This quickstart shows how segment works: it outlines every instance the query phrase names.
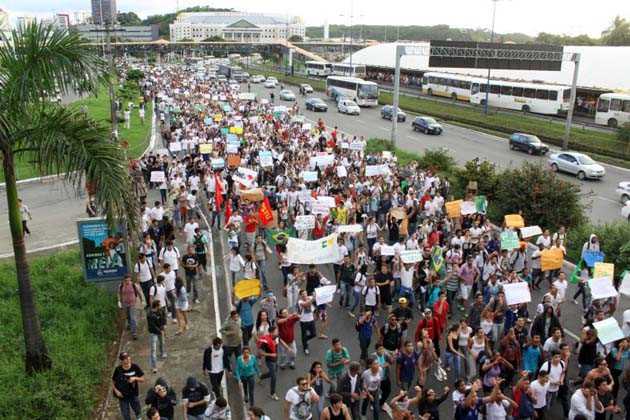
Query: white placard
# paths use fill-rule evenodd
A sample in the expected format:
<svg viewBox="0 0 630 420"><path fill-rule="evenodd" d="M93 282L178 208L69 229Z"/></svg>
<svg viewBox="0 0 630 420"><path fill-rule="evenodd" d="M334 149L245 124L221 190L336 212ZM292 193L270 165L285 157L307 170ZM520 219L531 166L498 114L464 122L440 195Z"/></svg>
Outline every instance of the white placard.
<svg viewBox="0 0 630 420"><path fill-rule="evenodd" d="M225 160L222 158L218 158L214 159L211 159L211 167L214 169L220 169L225 167Z"/></svg>
<svg viewBox="0 0 630 420"><path fill-rule="evenodd" d="M351 142L349 145L350 150L359 151L363 151L365 147L364 143L360 142Z"/></svg>
<svg viewBox="0 0 630 420"><path fill-rule="evenodd" d="M311 241L294 238L289 238L287 242L287 261L294 264L327 264L339 261L339 247L337 243L337 234L335 233L321 239Z"/></svg>
<svg viewBox="0 0 630 420"><path fill-rule="evenodd" d="M337 232L340 233L359 233L363 231L363 226L360 224L351 224L349 225L338 225L337 228Z"/></svg>
<svg viewBox="0 0 630 420"><path fill-rule="evenodd" d="M624 339L625 336L617 321L613 316L598 322L593 322L593 326L596 330L599 341L604 345L620 340Z"/></svg>
<svg viewBox="0 0 630 420"><path fill-rule="evenodd" d="M380 248L380 255L383 256L394 256L395 254L395 249L393 246L387 245L381 245Z"/></svg>
<svg viewBox="0 0 630 420"><path fill-rule="evenodd" d="M272 167L273 165L273 159L271 151L260 151L259 153L260 165L263 167Z"/></svg>
<svg viewBox="0 0 630 420"><path fill-rule="evenodd" d="M315 226L315 216L313 215L301 215L296 217L294 225L294 226L296 230L304 230L313 229Z"/></svg>
<svg viewBox="0 0 630 420"><path fill-rule="evenodd" d="M250 180L249 179L240 177L236 175L232 176L232 178L234 181L239 183L243 185L248 189L250 189L254 188L254 183Z"/></svg>
<svg viewBox="0 0 630 420"><path fill-rule="evenodd" d="M316 302L317 305L321 305L329 303L333 301L336 290L336 285L329 285L325 286L322 286L314 289Z"/></svg>
<svg viewBox="0 0 630 420"><path fill-rule="evenodd" d="M541 235L543 233L540 227L536 225L532 226L530 226L524 227L519 229L521 234L522 239L526 239L535 236Z"/></svg>
<svg viewBox="0 0 630 420"><path fill-rule="evenodd" d="M237 169L237 173L242 177L247 179L251 181L256 179L258 175L258 172L248 168L244 167L240 167Z"/></svg>
<svg viewBox="0 0 630 420"><path fill-rule="evenodd" d="M305 182L316 182L318 179L318 172L316 171L301 171L300 176L304 181Z"/></svg>
<svg viewBox="0 0 630 420"><path fill-rule="evenodd" d="M406 264L410 264L422 261L423 259L421 250L403 250L400 254L401 261Z"/></svg>
<svg viewBox="0 0 630 420"><path fill-rule="evenodd" d="M311 202L313 199L311 194L311 190L307 189L303 190L298 191L298 199L303 203Z"/></svg>
<svg viewBox="0 0 630 420"><path fill-rule="evenodd" d="M235 154L239 153L239 146L235 144L227 144L226 149L226 153L231 154Z"/></svg>
<svg viewBox="0 0 630 420"><path fill-rule="evenodd" d="M462 216L463 215L469 215L474 214L477 212L476 207L474 202L470 201L463 201L460 206Z"/></svg>
<svg viewBox="0 0 630 420"><path fill-rule="evenodd" d="M622 280L619 289L619 293L620 293L628 297L630 297L630 271L626 271L622 278Z"/></svg>
<svg viewBox="0 0 630 420"><path fill-rule="evenodd" d="M380 165L367 165L365 169L365 176L371 177L372 176L376 176L387 175L390 173L388 165L384 164Z"/></svg>
<svg viewBox="0 0 630 420"><path fill-rule="evenodd" d="M305 131L310 131L312 127L311 123L305 123L303 124L302 125L302 129Z"/></svg>
<svg viewBox="0 0 630 420"><path fill-rule="evenodd" d="M386 151L382 151L382 155L383 159L388 160L394 159L391 151L384 150Z"/></svg>
<svg viewBox="0 0 630 420"><path fill-rule="evenodd" d="M347 142L341 142L340 144L340 148L343 149L349 149L349 143Z"/></svg>
<svg viewBox="0 0 630 420"><path fill-rule="evenodd" d="M505 296L507 305L512 305L531 302L531 293L527 282L519 282L515 283L507 283L502 285Z"/></svg>
<svg viewBox="0 0 630 420"><path fill-rule="evenodd" d="M602 299L612 297L617 297L618 293L613 284L612 278L608 277L598 277L600 278L589 279L588 283L591 290L591 295L593 300Z"/></svg>
<svg viewBox="0 0 630 420"><path fill-rule="evenodd" d="M341 178L346 177L347 177L347 169L343 166L336 166L337 176Z"/></svg>
<svg viewBox="0 0 630 420"><path fill-rule="evenodd" d="M169 143L169 150L172 152L178 152L182 150L182 146L181 142L173 142Z"/></svg>
<svg viewBox="0 0 630 420"><path fill-rule="evenodd" d="M314 170L317 166L321 169L323 169L333 164L334 162L335 156L331 154L325 154L327 155L315 156L310 158L310 168Z"/></svg>
<svg viewBox="0 0 630 420"><path fill-rule="evenodd" d="M162 171L152 171L150 175L150 182L155 183L160 183L164 182L165 178L165 173Z"/></svg>

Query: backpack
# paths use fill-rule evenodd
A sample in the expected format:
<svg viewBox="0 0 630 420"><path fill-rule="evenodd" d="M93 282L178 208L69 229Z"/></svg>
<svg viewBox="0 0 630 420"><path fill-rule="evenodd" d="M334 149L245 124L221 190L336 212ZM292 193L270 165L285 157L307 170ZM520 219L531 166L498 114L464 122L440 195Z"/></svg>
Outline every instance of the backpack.
<svg viewBox="0 0 630 420"><path fill-rule="evenodd" d="M531 400L529 396L524 392L521 395L519 407L518 414L520 418L529 418L533 417L535 411Z"/></svg>
<svg viewBox="0 0 630 420"><path fill-rule="evenodd" d="M296 418L305 420L311 417L311 406L310 402L306 401L306 393L300 395L300 400L293 408L293 413ZM297 392L299 391L294 391Z"/></svg>

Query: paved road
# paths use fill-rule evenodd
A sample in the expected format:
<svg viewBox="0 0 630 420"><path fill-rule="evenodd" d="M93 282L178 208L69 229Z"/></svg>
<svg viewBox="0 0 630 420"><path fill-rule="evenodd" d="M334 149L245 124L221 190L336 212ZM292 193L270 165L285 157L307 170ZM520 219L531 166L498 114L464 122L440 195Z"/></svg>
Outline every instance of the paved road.
<svg viewBox="0 0 630 420"><path fill-rule="evenodd" d="M546 157L531 156L521 152L509 151L505 138L487 134L454 125L445 124L445 132L440 136L431 136L416 132L411 129L411 114L407 112L408 116L407 122L398 125L398 146L406 150L415 152L442 147L447 148L459 164L477 157L491 161L503 168L518 166L524 161L535 162L546 166ZM583 202L589 207L587 213L593 222L605 222L620 218L621 204L615 192L616 184L630 179L630 170L605 164L607 175L602 181L579 181L575 177L563 174L559 176L580 186L583 196ZM376 137L390 139L391 122L380 117L380 107L370 108L362 108L360 116L351 116L339 114L334 103L328 100L329 111L325 113L315 113L304 109L304 97L299 95L295 86L286 86L296 93L302 111L307 118L315 120L320 117L324 118L328 126L337 126L343 131L368 138ZM252 84L251 90L267 98L270 90L259 84ZM316 96L326 98L323 94L316 92ZM278 87L275 91L277 101L279 91ZM279 103L290 105L290 102L279 101Z"/></svg>

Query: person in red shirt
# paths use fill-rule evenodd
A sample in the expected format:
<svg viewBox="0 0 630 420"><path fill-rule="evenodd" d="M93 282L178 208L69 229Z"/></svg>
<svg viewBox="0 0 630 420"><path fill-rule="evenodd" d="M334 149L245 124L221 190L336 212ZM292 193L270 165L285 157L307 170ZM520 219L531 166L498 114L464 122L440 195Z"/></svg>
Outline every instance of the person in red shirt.
<svg viewBox="0 0 630 420"><path fill-rule="evenodd" d="M254 213L250 213L250 214L246 216L245 222L245 226L246 238L247 246L252 247L254 244L256 233L257 228L259 223L257 216L258 215Z"/></svg>
<svg viewBox="0 0 630 420"><path fill-rule="evenodd" d="M271 382L270 387L270 397L274 400L279 400L279 398L276 394L277 372L277 364L278 356L277 352L278 348L277 342L278 336L278 326L271 326L267 334L260 336L257 341L257 346L259 350L259 357L263 358L267 368L267 372L266 372L260 376L260 381L269 377Z"/></svg>
<svg viewBox="0 0 630 420"><path fill-rule="evenodd" d="M447 319L449 310L449 304L448 304L445 291L441 291L439 295L439 299L434 303L433 310L435 317L439 322L440 331L445 331L447 323Z"/></svg>
<svg viewBox="0 0 630 420"><path fill-rule="evenodd" d="M442 331L440 327L440 321L437 316L432 313L431 309L427 308L424 312L424 317L420 319L417 325L415 333L415 341L416 343L422 340L422 330L425 329L427 330L429 338L433 341L436 353L440 357L440 349L439 345L440 337Z"/></svg>
<svg viewBox="0 0 630 420"><path fill-rule="evenodd" d="M295 370L295 360L297 349L295 338L295 330L294 326L298 322L300 318L298 314L289 314L288 310L285 308L280 311L277 320L279 334L278 353L278 366L282 369L289 367Z"/></svg>

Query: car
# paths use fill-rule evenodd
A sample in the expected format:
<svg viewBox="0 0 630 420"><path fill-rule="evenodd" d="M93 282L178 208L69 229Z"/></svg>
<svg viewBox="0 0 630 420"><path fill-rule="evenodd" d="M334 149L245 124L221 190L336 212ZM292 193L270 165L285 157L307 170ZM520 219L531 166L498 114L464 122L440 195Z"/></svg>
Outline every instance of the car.
<svg viewBox="0 0 630 420"><path fill-rule="evenodd" d="M264 76L262 75L255 75L251 77L250 80L253 83L261 83L265 81L266 80Z"/></svg>
<svg viewBox="0 0 630 420"><path fill-rule="evenodd" d="M276 82L273 80L267 79L264 83L264 87L272 89L276 87Z"/></svg>
<svg viewBox="0 0 630 420"><path fill-rule="evenodd" d="M277 84L278 84L278 79L274 77L270 76L269 78L268 76L266 80L268 81L270 80Z"/></svg>
<svg viewBox="0 0 630 420"><path fill-rule="evenodd" d="M386 105L382 107L381 112L381 118L390 120L393 118L393 114L394 108L390 105ZM399 108L398 107L397 116L397 121L400 122L405 122L407 117L405 113Z"/></svg>
<svg viewBox="0 0 630 420"><path fill-rule="evenodd" d="M360 115L360 109L359 107L354 101L346 99L342 99L337 103L338 112L347 114L356 115Z"/></svg>
<svg viewBox="0 0 630 420"><path fill-rule="evenodd" d="M531 155L537 154L544 155L549 151L549 147L545 144L536 136L528 134L522 133L515 133L510 136L509 141L509 145L510 149L515 150L521 150L526 152Z"/></svg>
<svg viewBox="0 0 630 420"><path fill-rule="evenodd" d="M246 82L250 77L250 74L247 72L242 72L242 82Z"/></svg>
<svg viewBox="0 0 630 420"><path fill-rule="evenodd" d="M305 107L307 110L311 110L316 112L319 111L325 112L328 110L328 106L322 99L315 97L310 97L305 100Z"/></svg>
<svg viewBox="0 0 630 420"><path fill-rule="evenodd" d="M414 118L412 122L412 129L415 131L421 131L426 134L434 134L439 135L443 132L443 128L434 118L425 116L419 116Z"/></svg>
<svg viewBox="0 0 630 420"><path fill-rule="evenodd" d="M550 154L548 162L551 168L555 172L561 171L576 175L578 179L582 180L589 179L602 179L605 175L605 170L603 166L597 163L586 154L575 152L565 152L561 152Z"/></svg>
<svg viewBox="0 0 630 420"><path fill-rule="evenodd" d="M628 201L630 200L630 181L623 181L618 183L618 187L616 189L616 193L619 195L621 203L624 204Z"/></svg>
<svg viewBox="0 0 630 420"><path fill-rule="evenodd" d="M300 94L304 95L308 94L312 94L314 90L313 89L309 84L300 84L299 89Z"/></svg>
<svg viewBox="0 0 630 420"><path fill-rule="evenodd" d="M291 90L285 89L281 91L279 96L281 100L290 101L294 101L296 100L296 96L295 95Z"/></svg>

